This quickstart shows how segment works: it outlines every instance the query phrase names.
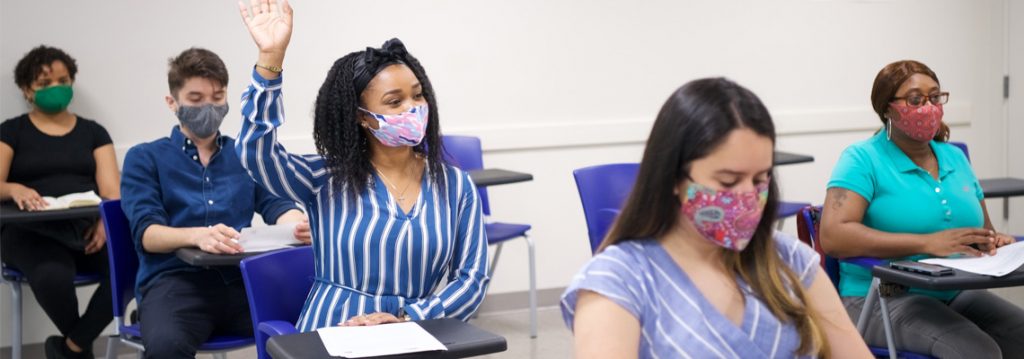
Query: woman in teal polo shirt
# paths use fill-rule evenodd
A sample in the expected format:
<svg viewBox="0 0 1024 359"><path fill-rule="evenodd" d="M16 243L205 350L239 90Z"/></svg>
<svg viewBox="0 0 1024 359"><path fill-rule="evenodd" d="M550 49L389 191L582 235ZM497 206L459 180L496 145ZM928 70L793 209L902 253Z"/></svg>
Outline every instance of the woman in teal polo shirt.
<svg viewBox="0 0 1024 359"><path fill-rule="evenodd" d="M935 72L917 61L900 61L885 66L876 77L871 95L872 105L885 127L869 139L853 144L842 153L830 180L821 222L822 245L827 254L840 258L863 256L892 259L919 259L938 256L995 254L996 248L1014 242L1012 237L994 231L984 203L982 190L965 155L959 148L947 143L950 128L942 123L943 106L950 96L942 91ZM935 292L912 289L907 293L888 300L898 348L943 358L1015 357L1024 354L1024 310L984 290ZM851 317L856 318L860 312L871 281L870 271L855 265L843 263L840 268L840 295ZM869 322L865 339L870 345L885 346L882 321Z"/></svg>

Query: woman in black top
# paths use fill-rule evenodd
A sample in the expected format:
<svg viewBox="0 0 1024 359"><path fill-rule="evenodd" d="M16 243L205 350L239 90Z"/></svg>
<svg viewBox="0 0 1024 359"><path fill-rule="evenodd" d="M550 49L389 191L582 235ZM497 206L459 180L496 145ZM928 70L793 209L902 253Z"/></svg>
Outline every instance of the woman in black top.
<svg viewBox="0 0 1024 359"><path fill-rule="evenodd" d="M15 77L17 85L32 108L28 113L0 123L0 201L12 201L24 211L42 210L47 205L41 196L54 196L94 190L103 198L119 199L119 172L111 139L105 129L96 122L77 116L67 110L77 69L74 59L58 48L39 46L25 55L16 66ZM0 229L0 260L24 273L40 305L61 332L62 336L50 336L46 342L47 358L80 357L92 358L91 344L112 319L112 306L103 226L97 218L3 225ZM77 271L102 274L101 284L92 297L86 311L80 317L73 279Z"/></svg>

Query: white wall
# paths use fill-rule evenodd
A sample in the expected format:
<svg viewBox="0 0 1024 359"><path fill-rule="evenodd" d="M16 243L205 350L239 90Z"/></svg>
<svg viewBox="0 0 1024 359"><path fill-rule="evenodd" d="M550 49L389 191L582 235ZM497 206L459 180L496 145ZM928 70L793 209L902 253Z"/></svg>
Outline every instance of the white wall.
<svg viewBox="0 0 1024 359"><path fill-rule="evenodd" d="M494 219L534 224L541 288L563 287L589 256L584 221L570 171L593 164L638 160L653 117L670 92L690 79L726 75L757 92L773 112L780 131L779 149L816 155L817 162L779 169L785 199L821 202L829 171L844 146L870 135L879 125L870 109L869 92L875 73L888 62L910 58L924 61L938 73L943 87L953 93L945 120L954 124L953 139L969 142L976 171L981 177L1003 175L1006 165L1001 76L1004 60L1003 1L913 0L635 1L437 1L336 2L295 0L296 22L291 48L285 63L288 123L280 134L292 151L313 150L311 112L315 94L333 60L347 53L398 36L425 65L438 92L444 132L482 136L487 165L534 173L534 182L492 188ZM230 96L240 96L257 53L240 21L234 1L185 0L170 2L109 1L97 2L39 0L0 3L0 115L10 118L27 110L11 76L16 60L39 42L61 47L77 58L80 68L72 110L106 125L121 156L131 145L165 135L176 121L164 105L166 60L189 46L203 46L220 54L231 70ZM491 293L519 291L527 288L525 246L513 243L504 251ZM238 107L235 103L223 128L228 134L238 131ZM36 325L26 336L27 342L37 342L54 329ZM35 310L28 321L47 321ZM999 218L999 206L990 206L994 217ZM1024 210L1013 213L1020 222Z"/></svg>

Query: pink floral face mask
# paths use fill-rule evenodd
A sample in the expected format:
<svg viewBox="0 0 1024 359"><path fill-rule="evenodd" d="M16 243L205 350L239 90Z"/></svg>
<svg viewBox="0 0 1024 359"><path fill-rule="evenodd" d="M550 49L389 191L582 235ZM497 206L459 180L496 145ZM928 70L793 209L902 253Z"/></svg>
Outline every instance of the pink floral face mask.
<svg viewBox="0 0 1024 359"><path fill-rule="evenodd" d="M900 115L898 120L891 120L891 125L897 128L913 139L920 142L926 142L931 141L940 127L943 115L943 110L942 105L936 105L929 103L925 105L916 107L905 104L893 104L889 105Z"/></svg>
<svg viewBox="0 0 1024 359"><path fill-rule="evenodd" d="M687 187L686 199L682 205L681 210L686 218L690 220L699 233L706 239L724 248L736 251L742 251L750 241L761 219L768 195L768 184L764 183L757 186L755 191L749 192L734 192L720 191L692 182Z"/></svg>
<svg viewBox="0 0 1024 359"><path fill-rule="evenodd" d="M415 106L404 112L396 115L386 115L374 113L362 108L358 108L365 112L378 121L378 129L367 127L374 136L384 145L389 147L412 146L418 145L424 137L427 124L429 109L427 104Z"/></svg>

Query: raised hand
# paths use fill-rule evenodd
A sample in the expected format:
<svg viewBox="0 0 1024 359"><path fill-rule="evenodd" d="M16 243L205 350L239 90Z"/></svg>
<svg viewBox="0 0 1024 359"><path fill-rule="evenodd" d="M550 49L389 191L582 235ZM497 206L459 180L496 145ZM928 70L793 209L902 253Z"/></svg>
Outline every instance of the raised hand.
<svg viewBox="0 0 1024 359"><path fill-rule="evenodd" d="M251 0L248 8L242 1L238 2L241 16L249 32L261 53L277 54L282 58L290 40L293 22L293 12L288 1L284 0L279 4L277 0Z"/></svg>

